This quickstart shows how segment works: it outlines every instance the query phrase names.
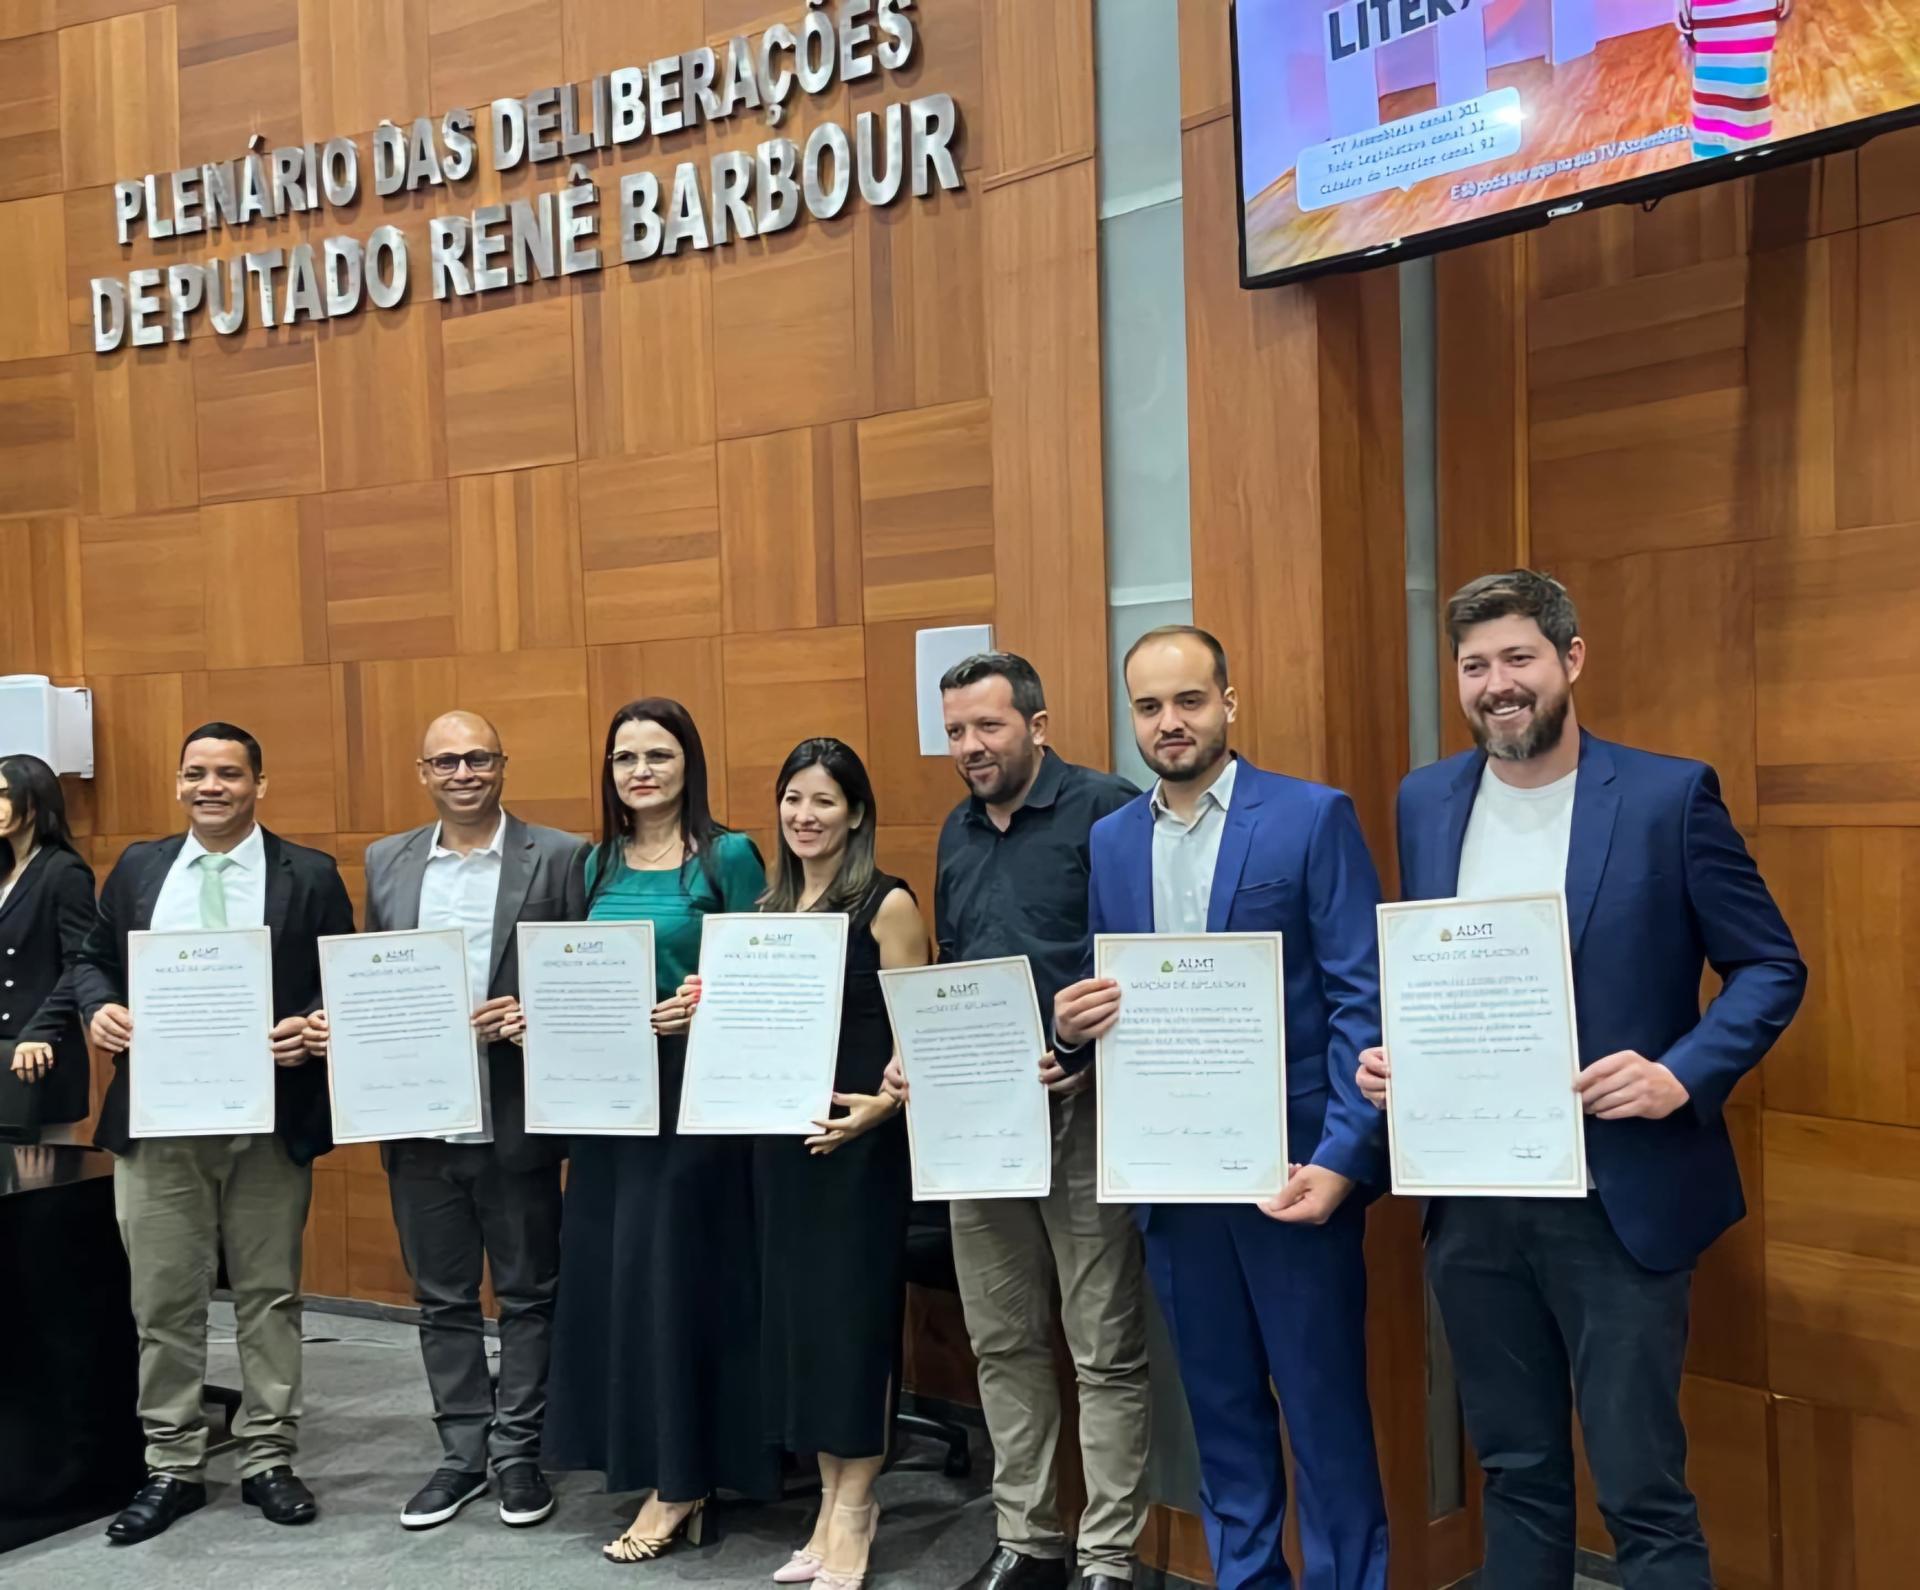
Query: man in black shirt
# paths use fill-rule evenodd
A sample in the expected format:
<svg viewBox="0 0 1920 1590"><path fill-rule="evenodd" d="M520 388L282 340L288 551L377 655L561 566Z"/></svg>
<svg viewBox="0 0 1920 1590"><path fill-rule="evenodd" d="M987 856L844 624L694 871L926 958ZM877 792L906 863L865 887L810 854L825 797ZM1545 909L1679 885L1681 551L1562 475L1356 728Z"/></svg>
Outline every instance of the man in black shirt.
<svg viewBox="0 0 1920 1590"><path fill-rule="evenodd" d="M1062 1325L1076 1367L1086 1500L1076 1551L1087 1590L1113 1590L1132 1581L1131 1553L1144 1521L1149 1397L1141 1254L1129 1208L1097 1203L1095 1120L1087 1089L1092 1070L1069 1078L1048 1054L1035 1084L1053 1093L1053 1191L1045 1198L956 1201L951 1208L956 1267L995 1457L996 1551L962 1590L1059 1590L1070 1579L1069 1546L1059 1516L1053 1475L1061 1414L1051 1355L1052 1296L1057 1277ZM1136 799L1138 791L1123 778L1068 763L1046 745L1047 715L1041 683L1030 663L1012 654L988 652L956 664L940 681L950 752L970 793L943 825L938 847L936 933L942 962L1026 955L1047 1021L1056 992L1082 975L1087 960L1089 835L1095 821ZM897 1065L889 1071L889 1091L906 1095Z"/></svg>

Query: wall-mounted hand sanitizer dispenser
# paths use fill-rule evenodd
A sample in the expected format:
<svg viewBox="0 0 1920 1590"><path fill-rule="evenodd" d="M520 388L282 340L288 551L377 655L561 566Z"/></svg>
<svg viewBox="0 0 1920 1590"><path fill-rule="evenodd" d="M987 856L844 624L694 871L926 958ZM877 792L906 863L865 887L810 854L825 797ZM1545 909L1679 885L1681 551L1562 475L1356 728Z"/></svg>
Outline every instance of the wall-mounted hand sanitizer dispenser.
<svg viewBox="0 0 1920 1590"><path fill-rule="evenodd" d="M25 753L40 757L58 773L91 778L94 773L92 691L82 688L54 686L45 675L20 674L0 676L0 755Z"/></svg>

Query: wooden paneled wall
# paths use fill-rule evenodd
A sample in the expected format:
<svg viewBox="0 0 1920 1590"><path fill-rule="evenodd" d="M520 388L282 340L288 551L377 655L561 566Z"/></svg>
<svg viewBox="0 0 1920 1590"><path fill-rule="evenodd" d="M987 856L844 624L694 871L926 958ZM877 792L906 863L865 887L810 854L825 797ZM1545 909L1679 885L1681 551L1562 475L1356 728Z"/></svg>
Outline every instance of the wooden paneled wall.
<svg viewBox="0 0 1920 1590"><path fill-rule="evenodd" d="M1685 1403L1698 1489L1722 1584L1733 1590L1885 1590L1912 1583L1920 1557L1920 1511L1901 1502L1920 1481L1920 1006L1914 992L1920 916L1920 450L1920 133L1907 132L1813 164L1667 199L1652 210L1613 208L1439 260L1442 586L1521 559L1559 575L1577 599L1590 657L1579 691L1583 722L1611 738L1709 760L1811 967L1801 1016L1728 1108L1751 1211L1701 1265ZM1589 1510L1587 1543L1605 1549L1605 1532Z"/></svg>
<svg viewBox="0 0 1920 1590"><path fill-rule="evenodd" d="M866 754L878 783L882 860L930 899L936 827L961 791L947 761L919 756L912 697L915 629L984 620L1043 671L1063 751L1104 765L1108 728L1090 0L1046 0L1043 32L1025 0L918 0L916 63L906 72L830 89L801 122L919 93L952 92L963 116L965 190L797 226L768 240L441 305L419 294L397 313L94 356L89 333L88 278L195 255L205 238L116 246L110 183L242 151L255 130L271 144L358 135L366 172L370 129L801 19L802 0L0 0L0 671L39 671L95 690L98 778L69 788L102 875L128 842L182 825L170 795L180 733L216 715L248 725L265 744L270 826L338 854L354 890L366 841L431 815L412 770L420 729L442 709L471 707L499 723L510 755L509 804L525 817L585 832L593 822L604 725L615 706L642 692L680 696L702 725L721 817L770 838L773 770L800 736L836 733ZM319 1163L305 1281L313 1293L408 1301L378 1155L351 1147ZM312 224L361 236L385 220L420 238L428 216L500 197L483 172L454 191L376 199ZM767 131L744 116L594 167L605 195L623 167L755 143Z"/></svg>

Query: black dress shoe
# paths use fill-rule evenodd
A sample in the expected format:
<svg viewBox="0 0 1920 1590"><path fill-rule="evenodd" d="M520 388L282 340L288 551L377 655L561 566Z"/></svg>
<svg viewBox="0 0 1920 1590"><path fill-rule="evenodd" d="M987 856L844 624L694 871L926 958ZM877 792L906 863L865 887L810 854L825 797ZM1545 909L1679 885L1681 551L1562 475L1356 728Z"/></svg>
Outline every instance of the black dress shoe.
<svg viewBox="0 0 1920 1590"><path fill-rule="evenodd" d="M310 1523L317 1517L317 1504L311 1491L294 1473L290 1466L280 1465L262 1473L244 1478L241 1489L242 1502L259 1507L268 1520L277 1524L294 1525Z"/></svg>
<svg viewBox="0 0 1920 1590"><path fill-rule="evenodd" d="M111 1522L105 1533L112 1544L123 1545L138 1543L164 1532L177 1519L203 1507L207 1498L206 1485L163 1474L152 1474L130 1502Z"/></svg>
<svg viewBox="0 0 1920 1590"><path fill-rule="evenodd" d="M960 1590L1066 1590L1069 1580L1069 1567L1065 1558L1045 1558L1022 1554L1002 1544Z"/></svg>
<svg viewBox="0 0 1920 1590"><path fill-rule="evenodd" d="M499 1515L502 1522L510 1527L528 1527L544 1521L554 1510L555 1500L546 1479L536 1463L516 1463L499 1470L495 1478L499 1493Z"/></svg>
<svg viewBox="0 0 1920 1590"><path fill-rule="evenodd" d="M1080 1582L1080 1590L1132 1590L1132 1581L1113 1575L1097 1572L1091 1572L1082 1574Z"/></svg>
<svg viewBox="0 0 1920 1590"><path fill-rule="evenodd" d="M412 1530L431 1528L451 1520L471 1501L484 1494L488 1488L488 1478L484 1471L465 1471L450 1467L439 1468L404 1507L400 1517L403 1527Z"/></svg>

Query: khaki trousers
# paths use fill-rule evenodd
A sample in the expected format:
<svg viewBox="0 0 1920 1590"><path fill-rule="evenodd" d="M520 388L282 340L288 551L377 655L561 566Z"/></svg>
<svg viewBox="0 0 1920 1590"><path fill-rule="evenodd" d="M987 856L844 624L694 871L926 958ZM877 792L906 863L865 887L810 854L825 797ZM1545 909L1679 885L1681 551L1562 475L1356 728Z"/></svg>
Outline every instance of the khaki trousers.
<svg viewBox="0 0 1920 1590"><path fill-rule="evenodd" d="M243 1478L293 1461L301 1406L301 1297L302 1236L311 1196L311 1168L293 1165L278 1138L266 1135L146 1139L114 1164L115 1209L130 1268L132 1305L140 1343L139 1404L150 1471L203 1481L210 1435L201 1400L206 1371L208 1307L222 1253L235 1303L243 1401L232 1430L244 1447Z"/></svg>
<svg viewBox="0 0 1920 1590"><path fill-rule="evenodd" d="M977 1357L983 1410L995 1452L994 1494L1000 1543L1030 1556L1065 1557L1069 1552L1057 1505L1054 1467L1062 1414L1051 1349L1053 1292L1058 1281L1061 1322L1077 1376L1081 1453L1088 1500L1077 1533L1081 1569L1131 1579L1131 1555L1147 1515L1144 1480L1149 1434L1149 1389L1141 1246L1130 1207L1098 1204L1094 1100L1087 1092L1054 1103L1052 1191L1047 1198L954 1202L951 1213L956 1265L971 1343Z"/></svg>

